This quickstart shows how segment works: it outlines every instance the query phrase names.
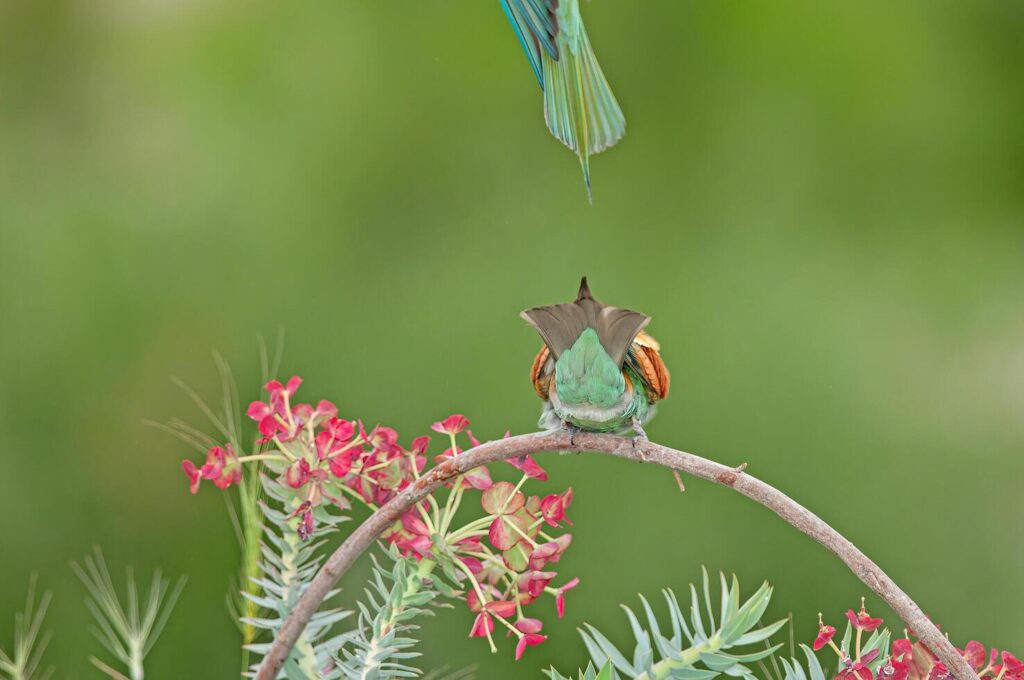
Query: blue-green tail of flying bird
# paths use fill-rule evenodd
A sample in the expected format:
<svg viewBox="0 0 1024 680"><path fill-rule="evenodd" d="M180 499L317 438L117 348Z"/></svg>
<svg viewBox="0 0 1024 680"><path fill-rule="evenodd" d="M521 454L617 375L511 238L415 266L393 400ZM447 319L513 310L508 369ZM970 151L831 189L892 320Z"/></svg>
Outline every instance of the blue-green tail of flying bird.
<svg viewBox="0 0 1024 680"><path fill-rule="evenodd" d="M615 144L625 134L625 118L596 59L580 16L578 0L500 0L544 92L544 112L547 125L553 135L576 153L580 161L589 198L592 202L589 157Z"/></svg>

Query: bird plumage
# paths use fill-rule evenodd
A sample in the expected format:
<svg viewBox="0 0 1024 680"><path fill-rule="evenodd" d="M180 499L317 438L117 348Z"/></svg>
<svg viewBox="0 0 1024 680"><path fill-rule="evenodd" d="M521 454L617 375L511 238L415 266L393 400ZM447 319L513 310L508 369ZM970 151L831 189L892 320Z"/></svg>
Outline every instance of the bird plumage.
<svg viewBox="0 0 1024 680"><path fill-rule="evenodd" d="M594 299L584 276L576 301L525 310L521 316L535 328L545 342L534 360L531 377L535 390L545 403L540 422L542 427L551 428L567 423L585 430L624 432L649 421L654 415L656 402L668 396L670 375L660 356L660 346L644 329L651 318L641 313L605 305Z"/></svg>
<svg viewBox="0 0 1024 680"><path fill-rule="evenodd" d="M499 0L543 90L545 120L551 133L575 153L580 161L588 196L592 200L589 157L615 144L625 133L625 118L596 58L580 15L578 0Z"/></svg>

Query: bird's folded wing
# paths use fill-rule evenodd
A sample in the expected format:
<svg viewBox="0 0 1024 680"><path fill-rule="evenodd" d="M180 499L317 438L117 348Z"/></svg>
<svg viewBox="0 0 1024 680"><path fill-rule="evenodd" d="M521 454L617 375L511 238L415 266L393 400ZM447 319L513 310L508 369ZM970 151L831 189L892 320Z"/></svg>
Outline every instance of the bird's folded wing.
<svg viewBox="0 0 1024 680"><path fill-rule="evenodd" d="M503 8L516 33L521 45L542 88L545 86L542 71L541 50L547 53L550 58L557 61L559 57L558 47L555 39L558 29L554 13L558 0L500 0Z"/></svg>

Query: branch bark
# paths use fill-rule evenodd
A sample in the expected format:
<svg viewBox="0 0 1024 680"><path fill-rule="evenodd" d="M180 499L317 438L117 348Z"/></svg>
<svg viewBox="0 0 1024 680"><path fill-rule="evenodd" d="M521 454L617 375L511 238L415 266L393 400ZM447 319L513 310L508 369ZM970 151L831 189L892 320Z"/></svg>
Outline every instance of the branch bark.
<svg viewBox="0 0 1024 680"><path fill-rule="evenodd" d="M737 468L732 468L704 458L647 441L639 441L607 434L580 433L572 436L567 432L546 432L522 435L485 443L440 464L375 512L350 535L327 560L283 625L256 676L256 680L274 680L299 636L328 593L362 553L407 510L449 480L481 465L522 455L554 450L604 453L636 461L656 464L728 487L770 509L791 525L833 552L874 592L887 603L959 680L978 680L978 676L914 601L866 555L823 520L777 489Z"/></svg>

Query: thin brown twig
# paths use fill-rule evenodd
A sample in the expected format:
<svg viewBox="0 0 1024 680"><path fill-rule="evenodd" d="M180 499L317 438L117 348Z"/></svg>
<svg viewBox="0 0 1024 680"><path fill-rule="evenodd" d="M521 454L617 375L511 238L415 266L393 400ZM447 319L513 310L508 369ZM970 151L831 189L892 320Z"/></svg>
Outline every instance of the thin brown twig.
<svg viewBox="0 0 1024 680"><path fill-rule="evenodd" d="M853 573L893 609L959 680L978 680L978 676L914 601L859 549L819 517L772 486L746 473L743 466L731 467L691 454L650 442L611 435L555 431L522 435L485 443L436 466L378 510L352 532L329 558L303 594L283 625L259 670L255 680L274 680L300 634L338 580L364 551L407 510L447 481L481 465L518 456L546 451L600 452L636 461L657 464L728 487L770 509L795 528L806 534L837 555Z"/></svg>

